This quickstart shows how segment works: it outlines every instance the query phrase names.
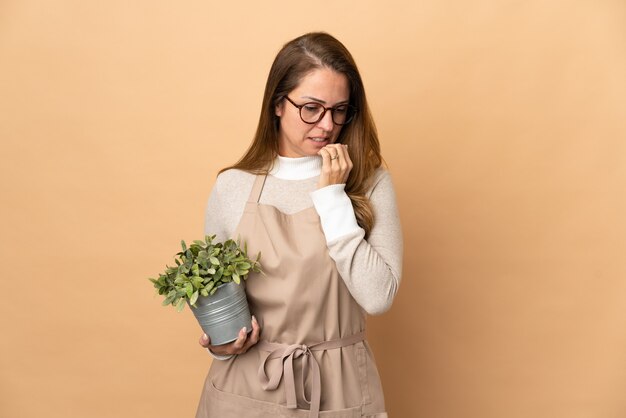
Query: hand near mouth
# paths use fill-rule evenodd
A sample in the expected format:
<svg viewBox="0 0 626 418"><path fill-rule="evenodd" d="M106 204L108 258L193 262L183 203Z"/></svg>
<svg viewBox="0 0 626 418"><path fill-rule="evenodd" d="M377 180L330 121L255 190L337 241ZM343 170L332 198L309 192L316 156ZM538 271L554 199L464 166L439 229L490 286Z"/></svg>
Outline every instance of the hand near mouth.
<svg viewBox="0 0 626 418"><path fill-rule="evenodd" d="M335 184L344 184L346 183L353 165L349 155L347 145L334 143L326 146L318 151L318 155L322 156L323 162L320 177L317 186L318 189Z"/></svg>

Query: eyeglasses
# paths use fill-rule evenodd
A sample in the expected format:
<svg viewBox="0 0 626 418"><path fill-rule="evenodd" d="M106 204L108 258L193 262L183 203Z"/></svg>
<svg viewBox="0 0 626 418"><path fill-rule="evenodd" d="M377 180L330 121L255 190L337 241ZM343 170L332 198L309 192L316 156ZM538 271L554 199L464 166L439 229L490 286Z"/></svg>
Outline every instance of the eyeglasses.
<svg viewBox="0 0 626 418"><path fill-rule="evenodd" d="M357 108L348 104L341 104L337 106L328 108L316 102L309 102L299 105L293 102L288 96L283 96L293 105L299 109L299 113L302 121L308 124L316 124L325 116L326 111L331 111L331 117L334 124L339 125L345 125L351 122L357 112Z"/></svg>

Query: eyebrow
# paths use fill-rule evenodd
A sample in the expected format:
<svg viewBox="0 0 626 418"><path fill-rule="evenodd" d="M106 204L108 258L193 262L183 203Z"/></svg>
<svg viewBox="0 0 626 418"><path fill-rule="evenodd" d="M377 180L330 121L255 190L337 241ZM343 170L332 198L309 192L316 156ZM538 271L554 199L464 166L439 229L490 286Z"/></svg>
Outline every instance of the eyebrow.
<svg viewBox="0 0 626 418"><path fill-rule="evenodd" d="M326 101L310 96L301 96L301 98L314 100L315 101L325 105L326 103ZM349 101L349 99L338 102L337 104L341 104L348 103Z"/></svg>

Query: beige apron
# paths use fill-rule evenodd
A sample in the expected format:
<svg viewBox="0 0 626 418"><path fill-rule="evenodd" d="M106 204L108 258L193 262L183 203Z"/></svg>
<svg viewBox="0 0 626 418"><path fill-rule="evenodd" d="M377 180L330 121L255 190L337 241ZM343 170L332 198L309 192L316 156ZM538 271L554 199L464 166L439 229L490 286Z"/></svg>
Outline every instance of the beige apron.
<svg viewBox="0 0 626 418"><path fill-rule="evenodd" d="M266 175L257 175L251 193L235 235L247 243L249 256L262 252L261 263L266 277L253 273L245 284L251 311L261 324L260 342L243 354L224 361L214 360L209 371L195 418L240 418L307 417L342 418L355 417L387 418L380 380L369 345L364 339L365 315L344 284L329 253L318 215L314 206L288 216L272 206L258 203L266 179Z"/></svg>

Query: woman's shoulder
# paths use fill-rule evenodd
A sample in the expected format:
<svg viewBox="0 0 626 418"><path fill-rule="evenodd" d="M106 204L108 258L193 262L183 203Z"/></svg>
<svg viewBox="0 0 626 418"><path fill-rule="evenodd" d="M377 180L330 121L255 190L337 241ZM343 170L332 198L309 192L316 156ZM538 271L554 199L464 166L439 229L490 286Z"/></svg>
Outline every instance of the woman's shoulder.
<svg viewBox="0 0 626 418"><path fill-rule="evenodd" d="M380 187L386 187L384 188L392 187L391 175L388 169L380 165L374 172L371 177L370 184L368 190L368 195L371 195L374 190Z"/></svg>
<svg viewBox="0 0 626 418"><path fill-rule="evenodd" d="M381 166L377 168L374 172L373 176L375 181L380 181L383 177L387 177L390 176L389 170L385 167L381 165Z"/></svg>
<svg viewBox="0 0 626 418"><path fill-rule="evenodd" d="M252 189L254 181L255 175L239 169L228 169L218 174L213 187L212 195L222 203L220 204L230 207L239 207L241 203L246 201Z"/></svg>
<svg viewBox="0 0 626 418"><path fill-rule="evenodd" d="M240 188L245 185L254 181L255 175L246 171L238 169L232 168L224 171L218 174L215 184L219 189L228 188Z"/></svg>

